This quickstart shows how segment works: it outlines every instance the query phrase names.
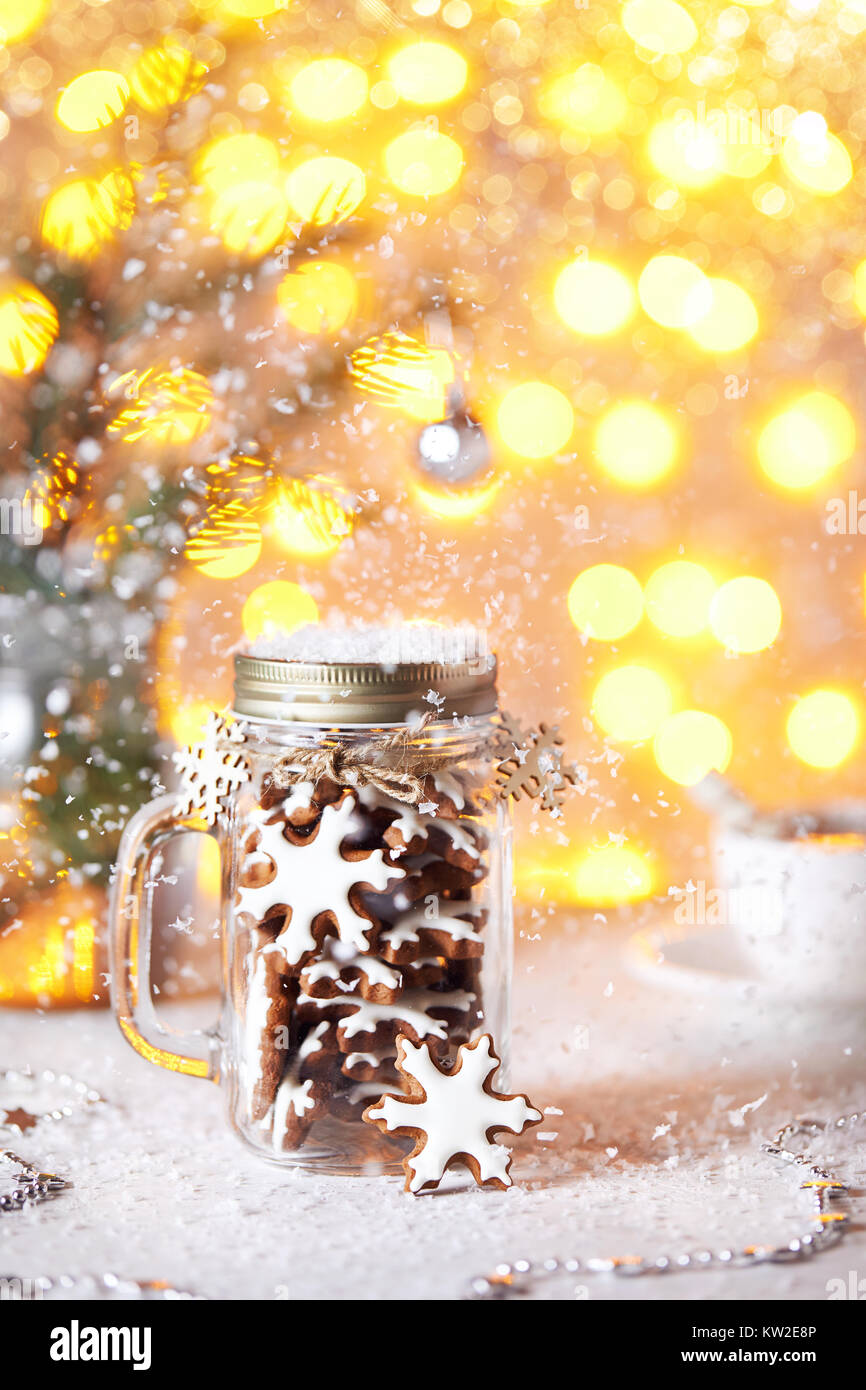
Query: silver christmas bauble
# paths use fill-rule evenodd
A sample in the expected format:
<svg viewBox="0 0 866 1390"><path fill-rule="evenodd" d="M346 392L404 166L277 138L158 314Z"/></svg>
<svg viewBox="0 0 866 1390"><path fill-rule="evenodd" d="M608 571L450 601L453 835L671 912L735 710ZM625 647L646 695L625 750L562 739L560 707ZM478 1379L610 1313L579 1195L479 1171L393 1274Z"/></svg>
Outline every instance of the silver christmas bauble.
<svg viewBox="0 0 866 1390"><path fill-rule="evenodd" d="M427 478L440 484L461 485L477 482L489 471L491 463L490 447L482 426L462 410L456 410L448 418L429 424L422 430L417 443L417 466Z"/></svg>

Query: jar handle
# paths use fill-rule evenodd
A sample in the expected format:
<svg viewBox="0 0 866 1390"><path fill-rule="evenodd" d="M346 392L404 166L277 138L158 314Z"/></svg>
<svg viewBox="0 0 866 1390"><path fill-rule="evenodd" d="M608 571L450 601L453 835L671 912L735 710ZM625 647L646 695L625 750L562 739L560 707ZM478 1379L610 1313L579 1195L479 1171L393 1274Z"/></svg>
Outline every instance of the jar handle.
<svg viewBox="0 0 866 1390"><path fill-rule="evenodd" d="M118 1023L129 1044L145 1059L168 1070L215 1081L219 1081L219 1040L215 1030L195 1030L182 1032L162 1024L154 1006L151 989L151 950L154 884L151 866L157 853L168 840L185 831L203 832L203 822L177 813L175 795L166 795L142 807L127 825L121 840L109 914L113 1008ZM215 833L222 853L221 835Z"/></svg>

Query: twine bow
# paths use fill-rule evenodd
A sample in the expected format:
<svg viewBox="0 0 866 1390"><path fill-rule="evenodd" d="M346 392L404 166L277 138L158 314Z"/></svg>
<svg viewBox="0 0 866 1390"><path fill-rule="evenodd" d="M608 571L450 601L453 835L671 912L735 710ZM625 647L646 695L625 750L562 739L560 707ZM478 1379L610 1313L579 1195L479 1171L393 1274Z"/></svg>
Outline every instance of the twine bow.
<svg viewBox="0 0 866 1390"><path fill-rule="evenodd" d="M357 788L371 785L384 794L402 803L417 805L425 798L425 781L432 771L441 765L445 752L434 758L427 752L409 756L411 740L436 716L430 712L417 726L355 746L339 743L329 747L292 749L284 754L270 770L269 779L272 786L284 789L303 781L316 781L320 778L328 778L339 785ZM381 756L396 753L403 754L404 766L392 768L381 765Z"/></svg>

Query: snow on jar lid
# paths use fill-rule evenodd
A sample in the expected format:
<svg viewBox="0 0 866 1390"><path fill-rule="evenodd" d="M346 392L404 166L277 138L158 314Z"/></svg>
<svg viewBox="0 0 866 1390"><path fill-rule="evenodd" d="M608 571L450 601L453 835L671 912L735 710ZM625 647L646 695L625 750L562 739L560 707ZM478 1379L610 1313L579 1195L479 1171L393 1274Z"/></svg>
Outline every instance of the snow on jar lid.
<svg viewBox="0 0 866 1390"><path fill-rule="evenodd" d="M496 657L488 651L485 632L460 625L409 624L400 626L339 627L308 625L291 634L260 637L235 658L235 712L245 717L333 725L401 725L434 711L438 719L492 713L496 708Z"/></svg>

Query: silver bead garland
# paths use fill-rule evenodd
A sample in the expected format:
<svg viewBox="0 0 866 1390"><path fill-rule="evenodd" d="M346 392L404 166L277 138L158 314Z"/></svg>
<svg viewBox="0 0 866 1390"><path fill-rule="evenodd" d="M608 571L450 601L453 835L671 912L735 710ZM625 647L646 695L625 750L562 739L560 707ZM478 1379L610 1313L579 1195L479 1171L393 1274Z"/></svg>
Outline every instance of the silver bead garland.
<svg viewBox="0 0 866 1390"><path fill-rule="evenodd" d="M631 1255L588 1258L550 1258L539 1262L523 1259L497 1265L491 1273L472 1279L464 1297L476 1300L503 1299L528 1292L528 1287L558 1276L611 1274L620 1278L698 1270L750 1267L762 1263L786 1263L808 1259L840 1243L850 1222L850 1213L837 1207L848 1195L848 1186L810 1158L807 1153L789 1147L791 1140L801 1135L811 1139L856 1126L866 1119L865 1112L854 1112L825 1123L808 1119L794 1119L780 1129L772 1141L761 1144L761 1153L795 1168L804 1179L798 1183L798 1190L804 1194L812 1212L807 1227L783 1244L751 1244L737 1249L707 1250L647 1258Z"/></svg>
<svg viewBox="0 0 866 1390"><path fill-rule="evenodd" d="M7 1129L18 1134L43 1122L58 1122L69 1117L78 1111L104 1102L103 1097L95 1089L65 1073L58 1073L50 1069L35 1072L27 1067L14 1069L0 1069L0 1130ZM2 1091L7 1088L14 1093L39 1091L40 1086L59 1090L70 1098L45 1111L31 1111L18 1107L11 1109L4 1106L2 1099Z"/></svg>

